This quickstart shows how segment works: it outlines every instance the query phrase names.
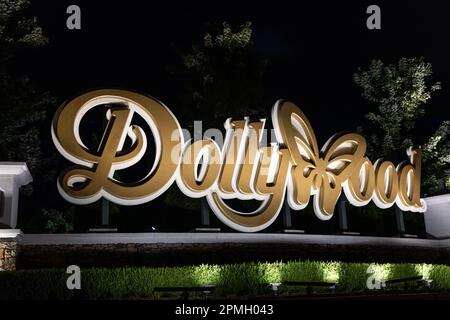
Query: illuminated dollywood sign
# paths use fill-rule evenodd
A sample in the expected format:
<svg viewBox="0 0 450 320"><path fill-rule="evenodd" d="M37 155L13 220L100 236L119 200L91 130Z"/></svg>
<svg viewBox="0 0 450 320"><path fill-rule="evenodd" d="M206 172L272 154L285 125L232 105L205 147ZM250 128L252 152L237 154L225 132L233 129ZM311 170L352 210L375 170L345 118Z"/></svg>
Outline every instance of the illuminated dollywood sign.
<svg viewBox="0 0 450 320"><path fill-rule="evenodd" d="M255 232L270 226L277 217L286 198L292 210L300 210L306 207L313 195L313 209L318 218L325 220L332 218L337 201L343 190L349 202L355 206L363 206L372 200L379 208L389 208L395 203L404 211L424 212L427 206L420 196L421 150L408 149L407 153L410 159L396 166L392 162L377 160L374 164L365 156L366 142L362 136L356 133L333 135L320 150L313 130L304 113L293 103L280 100L273 107L271 116L276 140L268 145L261 144L266 120L251 121L247 118L240 120L228 119L225 123L225 138L221 147L215 140L208 138L186 141L177 119L165 105L153 98L133 92L121 90L96 90L81 95L64 104L55 115L52 127L53 141L61 154L76 165L65 170L58 179L58 188L64 198L75 204L90 204L103 197L122 205L137 205L153 200L167 190L175 180L182 193L194 198L206 197L211 209L222 222L234 229L245 232ZM131 123L134 115L142 117L151 129L156 148L154 165L149 172L142 173L142 178L132 183L122 182L113 175L117 171L131 167L141 160L147 150L147 137L144 129ZM80 138L79 125L86 113L94 107L108 108L106 114L108 124L98 151L89 150ZM251 212L243 212L230 206L226 199L259 200L259 207Z"/></svg>

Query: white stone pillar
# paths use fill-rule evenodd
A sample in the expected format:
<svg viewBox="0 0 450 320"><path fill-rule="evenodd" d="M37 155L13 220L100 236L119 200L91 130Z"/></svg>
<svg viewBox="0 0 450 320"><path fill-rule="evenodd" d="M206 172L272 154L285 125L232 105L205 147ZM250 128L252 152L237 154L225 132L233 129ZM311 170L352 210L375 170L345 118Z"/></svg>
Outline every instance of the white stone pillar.
<svg viewBox="0 0 450 320"><path fill-rule="evenodd" d="M19 188L31 182L32 178L26 164L22 162L0 162L0 223L15 230L17 223L18 200L19 196Z"/></svg>
<svg viewBox="0 0 450 320"><path fill-rule="evenodd" d="M425 224L426 228L426 232L433 237L439 239L450 239L450 194L438 195L440 196L429 197L424 199L427 204L427 209L424 215Z"/></svg>

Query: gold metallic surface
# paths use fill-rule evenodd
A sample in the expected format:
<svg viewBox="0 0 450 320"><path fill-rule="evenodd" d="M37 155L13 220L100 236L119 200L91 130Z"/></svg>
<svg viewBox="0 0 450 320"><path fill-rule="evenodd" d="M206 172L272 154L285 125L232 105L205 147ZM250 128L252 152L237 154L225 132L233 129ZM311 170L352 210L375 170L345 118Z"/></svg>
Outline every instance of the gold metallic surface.
<svg viewBox="0 0 450 320"><path fill-rule="evenodd" d="M58 180L59 192L70 202L82 204L92 203L103 197L120 204L131 205L145 203L161 195L175 180L182 192L191 197L206 197L211 209L222 222L239 231L254 232L268 227L277 217L285 200L293 210L303 209L313 197L313 209L318 218L326 220L333 216L337 202L343 189L350 203L356 206L366 205L372 199L380 208L388 208L395 203L403 210L424 212L426 206L420 195L421 149L411 149L407 151L411 161L402 163L396 168L392 162L377 160L374 165L365 154L367 145L364 137L355 133L333 135L320 150L313 128L304 113L294 103L280 100L272 108L272 120L276 141L262 142L266 120L251 121L247 118L240 120L227 120L224 146L220 147L215 141L208 139L184 142L183 133L176 118L164 104L148 96L124 90L96 90L81 95L61 106L54 118L52 129L52 137L57 148L68 160L76 164L62 172ZM141 179L132 183L125 183L115 178L115 172L131 167L142 159L147 150L147 137L144 129L131 123L135 115L141 117L151 130L156 148L154 164L152 170L143 173ZM81 141L79 127L84 116L94 107L104 107L108 123L98 150L89 150ZM260 202L258 208L250 213L231 208L226 199L255 200Z"/></svg>
<svg viewBox="0 0 450 320"><path fill-rule="evenodd" d="M322 219L327 219L333 215L334 209L342 190L341 186L353 173L363 159L366 149L366 143L364 138L357 134L335 135L328 140L320 152L313 129L303 112L293 103L283 101L277 105L275 122L280 134L281 142L287 145L291 155L293 167L292 172L292 188L293 202L301 208L309 202L310 195L314 193L315 201L315 214Z"/></svg>
<svg viewBox="0 0 450 320"><path fill-rule="evenodd" d="M364 203L371 200L375 189L375 172L371 161L366 157L360 163L360 167L355 169L348 181L348 185L352 196L360 203Z"/></svg>
<svg viewBox="0 0 450 320"><path fill-rule="evenodd" d="M84 167L76 166L68 169L60 177L59 184L65 194L71 198L80 199L96 199L100 192L104 191L114 199L132 200L151 197L156 194L172 180L178 166L178 159L173 160L174 150L179 149L182 142L178 122L169 110L157 100L137 93L121 90L96 90L81 95L62 106L55 116L53 123L55 139L68 155L84 163ZM154 122L157 132L153 134L159 137L161 149L159 156L155 161L156 165L151 173L143 179L135 183L123 183L113 178L113 167L126 163L134 164L138 161L137 154L142 150L144 142L144 132L137 126L130 126L131 117L133 113L131 105L135 106L146 116ZM100 101L118 101L119 107L111 110L111 115L102 148L99 153L93 152L82 146L76 136L77 125L76 120L82 108L96 100ZM129 128L135 134L135 142L130 150L122 150L119 144L129 132ZM83 181L82 186L77 188L70 180ZM175 151L175 156L181 157Z"/></svg>
<svg viewBox="0 0 450 320"><path fill-rule="evenodd" d="M230 121L227 129L226 127L226 145L225 158L220 176L218 185L221 192L230 194L234 193L233 184L233 180L234 174L236 167L238 152L241 147L243 143L243 137L246 121L244 120L238 120L236 121ZM226 124L229 122L227 120Z"/></svg>
<svg viewBox="0 0 450 320"><path fill-rule="evenodd" d="M185 186L193 192L207 191L217 180L220 170L220 151L216 144L212 141L204 140L200 140L189 144L183 153L182 161L180 165L180 175ZM197 173L199 172L202 166L205 166L205 171L202 176L199 177ZM206 161L199 163L199 157L203 152L205 156L201 158Z"/></svg>
<svg viewBox="0 0 450 320"><path fill-rule="evenodd" d="M257 122L252 122L248 124L248 134L245 141L245 158L243 163L238 168L239 172L238 177L237 187L239 192L243 194L250 195L254 192L252 184L252 176L254 165L256 161L256 157L259 149L259 145L265 121L259 121Z"/></svg>
<svg viewBox="0 0 450 320"><path fill-rule="evenodd" d="M276 145L271 147L262 147L260 151L260 160L257 166L256 179L254 189L260 194L269 197L263 201L259 208L250 214L243 214L227 206L221 198L214 192L212 196L213 207L219 208L222 214L233 223L242 227L252 228L256 228L260 226L266 226L274 220L277 216L283 203L285 192L287 175L290 164L290 157L287 149L279 149ZM269 174L269 166L272 161L277 161L279 165L273 181L268 182Z"/></svg>
<svg viewBox="0 0 450 320"><path fill-rule="evenodd" d="M375 195L379 201L385 205L389 206L394 203L398 193L398 177L396 169L393 163L389 161L382 162L378 160L375 165L375 172L376 182Z"/></svg>
<svg viewBox="0 0 450 320"><path fill-rule="evenodd" d="M410 157L411 164L404 163L398 166L397 170L399 178L399 186L398 195L399 205L404 211L412 207L416 210L422 208L423 204L420 198L420 191L421 169L421 155L422 151L419 147L418 149L409 149L407 152Z"/></svg>

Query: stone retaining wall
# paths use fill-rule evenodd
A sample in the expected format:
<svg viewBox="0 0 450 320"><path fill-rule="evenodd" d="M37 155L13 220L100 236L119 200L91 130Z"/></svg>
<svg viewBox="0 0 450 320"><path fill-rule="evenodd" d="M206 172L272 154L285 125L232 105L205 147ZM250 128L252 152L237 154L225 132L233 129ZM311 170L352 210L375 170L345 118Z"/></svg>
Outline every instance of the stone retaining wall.
<svg viewBox="0 0 450 320"><path fill-rule="evenodd" d="M18 230L8 230L0 234L0 270L43 268L64 268L73 264L83 267L160 266L175 266L207 263L212 264L237 263L255 261L269 262L295 260L313 260L392 263L397 262L450 264L450 239L444 240L397 238L386 238L344 235L280 234L207 233L153 233L131 234L122 233L94 234L23 234Z"/></svg>
<svg viewBox="0 0 450 320"><path fill-rule="evenodd" d="M21 246L21 252L16 264L19 269L38 268L64 268L72 264L82 267L109 267L132 266L174 266L207 263L235 263L255 261L265 261L274 262L300 259L372 262L390 262L435 263L450 264L450 250L441 248L423 248L411 247L397 248L377 246L349 246L302 244L238 244L234 243L192 244L135 244L60 245L27 245Z"/></svg>
<svg viewBox="0 0 450 320"><path fill-rule="evenodd" d="M18 253L18 248L17 241L14 239L9 238L3 239L5 238L0 238L0 271L14 270L16 267L16 257Z"/></svg>

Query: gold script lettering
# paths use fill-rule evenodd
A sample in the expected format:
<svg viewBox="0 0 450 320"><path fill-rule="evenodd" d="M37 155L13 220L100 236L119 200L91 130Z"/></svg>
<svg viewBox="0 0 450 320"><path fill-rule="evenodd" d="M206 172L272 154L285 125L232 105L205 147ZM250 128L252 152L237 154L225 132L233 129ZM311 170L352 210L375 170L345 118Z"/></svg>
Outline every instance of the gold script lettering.
<svg viewBox="0 0 450 320"><path fill-rule="evenodd" d="M212 210L218 218L233 229L246 232L254 232L267 228L277 217L286 198L292 210L300 210L306 207L312 196L314 212L319 219L328 220L333 216L336 204L343 190L350 203L356 206L362 206L373 200L380 208L387 208L395 204L405 211L425 212L426 204L420 197L421 149L407 149L410 160L395 167L392 162L377 160L374 165L366 155L366 140L356 133L334 135L320 149L311 125L303 112L293 103L280 100L272 108L272 119L276 140L267 145L262 142L265 120L251 121L247 118L240 120L228 119L225 123L226 136L224 146L220 147L214 140L208 139L185 142L180 125L175 117L164 104L148 96L124 90L96 90L81 95L64 104L55 115L52 127L52 138L61 154L76 165L65 170L58 179L58 187L62 196L70 202L81 204L93 203L102 197L123 205L134 205L144 203L158 197L175 181L182 192L191 197L206 197ZM148 124L154 139L156 148L154 166L138 180L132 183L125 183L114 177L115 171L131 167L141 160L147 149L147 139L145 131L139 126L131 124L134 115L140 116ZM80 138L79 127L82 119L90 109L101 106L107 109L106 116L108 123L98 150L92 151L85 146ZM236 209L227 203L227 199L256 200L260 203L253 211L245 212ZM127 138L131 143L125 144Z"/></svg>

